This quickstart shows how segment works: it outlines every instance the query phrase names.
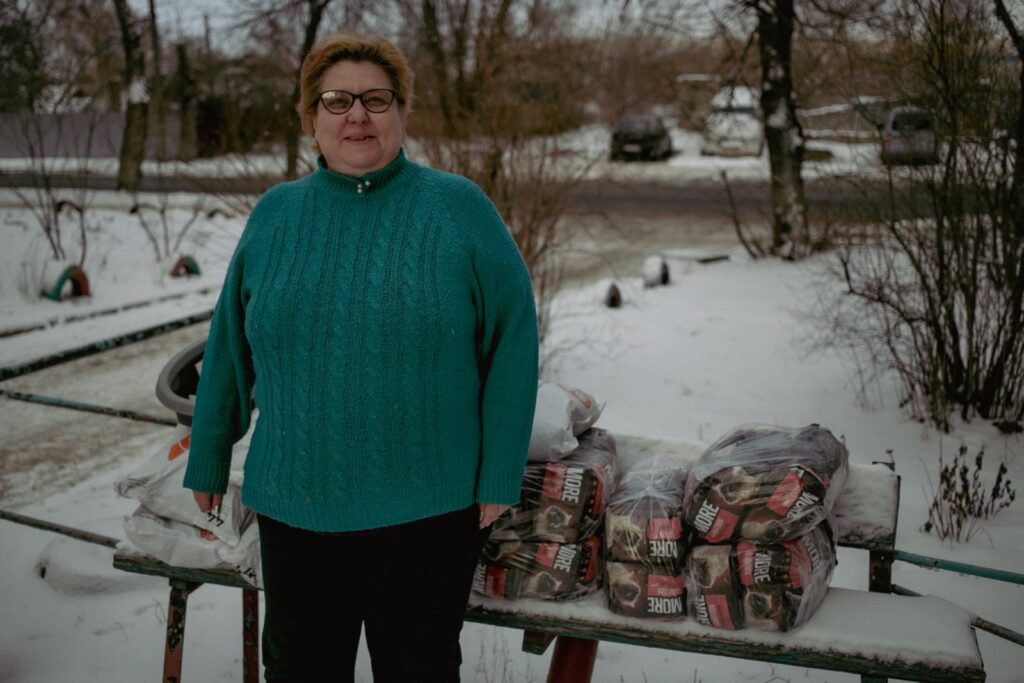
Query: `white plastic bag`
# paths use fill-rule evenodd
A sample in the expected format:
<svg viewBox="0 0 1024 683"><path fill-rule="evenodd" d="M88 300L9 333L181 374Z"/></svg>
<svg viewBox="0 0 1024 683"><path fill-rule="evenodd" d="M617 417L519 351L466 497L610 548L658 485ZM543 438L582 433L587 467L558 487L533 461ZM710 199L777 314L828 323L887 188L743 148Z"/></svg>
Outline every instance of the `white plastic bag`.
<svg viewBox="0 0 1024 683"><path fill-rule="evenodd" d="M544 382L539 385L534 419L528 456L528 460L534 462L549 462L558 460L574 450L578 445L577 437L595 424L601 413L603 408L594 398L582 390L551 383Z"/></svg>
<svg viewBox="0 0 1024 683"><path fill-rule="evenodd" d="M224 495L219 514L215 511L201 512L196 505L192 491L182 486L188 455L190 428L180 425L176 430L169 445L162 448L131 473L115 483L115 490L120 496L138 500L156 515L189 524L210 532L230 545L238 545L244 528L252 518L252 512L241 503L242 468L244 464L244 454L248 446L248 436L236 446L227 490Z"/></svg>
<svg viewBox="0 0 1024 683"><path fill-rule="evenodd" d="M141 504L133 514L124 518L123 525L128 539L136 548L153 557L172 566L191 568L220 569L234 569L255 586L260 587L260 558L258 528L254 521L246 527L238 544L232 545L225 542L209 531L183 522L159 516Z"/></svg>

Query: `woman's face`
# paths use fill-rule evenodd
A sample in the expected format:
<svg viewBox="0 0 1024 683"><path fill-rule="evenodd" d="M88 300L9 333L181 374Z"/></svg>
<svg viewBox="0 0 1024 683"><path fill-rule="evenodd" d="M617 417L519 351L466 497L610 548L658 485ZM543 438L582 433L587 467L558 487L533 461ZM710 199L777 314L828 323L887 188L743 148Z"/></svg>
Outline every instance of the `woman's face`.
<svg viewBox="0 0 1024 683"><path fill-rule="evenodd" d="M350 176L359 177L384 167L398 156L404 136L404 122L405 114L396 99L384 113L369 113L361 101L357 99L345 114L332 114L318 101L314 125L314 136L330 170ZM370 62L341 61L333 65L325 72L319 91L340 90L360 94L372 89L394 89L390 79L382 68Z"/></svg>

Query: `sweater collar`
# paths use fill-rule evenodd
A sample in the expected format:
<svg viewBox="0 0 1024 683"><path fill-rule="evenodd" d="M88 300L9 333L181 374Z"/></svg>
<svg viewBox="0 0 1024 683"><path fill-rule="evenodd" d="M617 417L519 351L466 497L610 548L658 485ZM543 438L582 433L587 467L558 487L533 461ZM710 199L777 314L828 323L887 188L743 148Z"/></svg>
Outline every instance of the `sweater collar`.
<svg viewBox="0 0 1024 683"><path fill-rule="evenodd" d="M322 185L342 190L359 195L364 195L373 191L378 191L397 178L413 166L412 162L408 161L404 153L404 149L400 149L397 157L384 167L357 178L332 171L327 167L325 158L321 154L317 159L317 167L314 173L314 179Z"/></svg>

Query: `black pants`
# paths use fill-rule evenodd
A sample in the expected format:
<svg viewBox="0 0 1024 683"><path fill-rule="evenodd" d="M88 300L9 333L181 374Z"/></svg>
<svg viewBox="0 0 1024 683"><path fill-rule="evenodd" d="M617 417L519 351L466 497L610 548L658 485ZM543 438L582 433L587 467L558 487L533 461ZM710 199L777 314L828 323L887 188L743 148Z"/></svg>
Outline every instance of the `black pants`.
<svg viewBox="0 0 1024 683"><path fill-rule="evenodd" d="M375 683L458 682L461 659L459 637L474 570L486 533L478 529L478 505L463 510L401 525L362 532L320 533L295 528L263 516L258 515L265 600L263 655L265 676L268 681L332 683L353 681L360 632L364 624Z"/></svg>

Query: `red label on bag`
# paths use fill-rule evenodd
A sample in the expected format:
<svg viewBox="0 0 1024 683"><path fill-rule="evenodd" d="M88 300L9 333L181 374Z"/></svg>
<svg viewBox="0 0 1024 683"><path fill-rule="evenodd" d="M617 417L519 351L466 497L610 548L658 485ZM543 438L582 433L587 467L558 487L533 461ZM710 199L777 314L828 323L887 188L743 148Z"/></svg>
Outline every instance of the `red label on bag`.
<svg viewBox="0 0 1024 683"><path fill-rule="evenodd" d="M598 559L600 557L601 543L599 536L592 536L585 541L586 562L587 560L586 570L583 581L588 584L593 582L596 579L599 566Z"/></svg>
<svg viewBox="0 0 1024 683"><path fill-rule="evenodd" d="M768 501L766 506L780 517L785 515L793 505L799 497L803 490L803 485L801 476L802 472L799 468L794 468L789 471L784 479L777 487Z"/></svg>
<svg viewBox="0 0 1024 683"><path fill-rule="evenodd" d="M535 556L537 563L545 567L550 568L554 566L560 545L556 543L549 542L538 544L537 550Z"/></svg>
<svg viewBox="0 0 1024 683"><path fill-rule="evenodd" d="M167 461L172 461L189 450L190 434L184 437L180 440L172 445L169 450L167 456Z"/></svg>
<svg viewBox="0 0 1024 683"><path fill-rule="evenodd" d="M739 516L724 509L719 509L718 513L709 531L705 537L710 543L715 543L727 540L731 537L739 520Z"/></svg>
<svg viewBox="0 0 1024 683"><path fill-rule="evenodd" d="M722 629L735 630L735 626L731 618L728 606L728 598L724 595L709 594L704 596L708 612L708 617L712 625Z"/></svg>
<svg viewBox="0 0 1024 683"><path fill-rule="evenodd" d="M542 492L544 497L553 500L561 500L565 476L565 469L564 465L548 465L545 470Z"/></svg>
<svg viewBox="0 0 1024 683"><path fill-rule="evenodd" d="M682 535L680 518L676 517L667 519L663 518L651 518L648 522L648 538L652 540L678 540Z"/></svg>
<svg viewBox="0 0 1024 683"><path fill-rule="evenodd" d="M486 572L485 586L487 595L491 597L502 598L506 598L506 590L507 570L499 567L488 566Z"/></svg>
<svg viewBox="0 0 1024 683"><path fill-rule="evenodd" d="M663 597L667 598L678 597L682 595L684 591L684 582L682 576L665 576L652 574L648 577L647 588L647 593L648 597Z"/></svg>

